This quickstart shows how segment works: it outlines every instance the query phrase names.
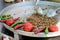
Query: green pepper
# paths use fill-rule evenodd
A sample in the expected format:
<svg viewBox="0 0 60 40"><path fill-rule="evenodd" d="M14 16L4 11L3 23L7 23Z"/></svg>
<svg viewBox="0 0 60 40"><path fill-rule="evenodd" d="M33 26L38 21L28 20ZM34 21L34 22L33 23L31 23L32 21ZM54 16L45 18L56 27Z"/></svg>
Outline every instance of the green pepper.
<svg viewBox="0 0 60 40"><path fill-rule="evenodd" d="M49 32L48 27L46 27L45 32L45 34L48 34Z"/></svg>
<svg viewBox="0 0 60 40"><path fill-rule="evenodd" d="M5 20L5 18L3 18L0 14L0 20Z"/></svg>
<svg viewBox="0 0 60 40"><path fill-rule="evenodd" d="M7 19L12 18L10 16L8 17L5 18Z"/></svg>
<svg viewBox="0 0 60 40"><path fill-rule="evenodd" d="M2 15L1 18L1 20L5 20L10 18L12 16L8 15Z"/></svg>
<svg viewBox="0 0 60 40"><path fill-rule="evenodd" d="M11 25L12 28L18 24L24 24L24 22L18 21L15 22L15 23Z"/></svg>
<svg viewBox="0 0 60 40"><path fill-rule="evenodd" d="M2 17L1 20L5 20L7 19Z"/></svg>

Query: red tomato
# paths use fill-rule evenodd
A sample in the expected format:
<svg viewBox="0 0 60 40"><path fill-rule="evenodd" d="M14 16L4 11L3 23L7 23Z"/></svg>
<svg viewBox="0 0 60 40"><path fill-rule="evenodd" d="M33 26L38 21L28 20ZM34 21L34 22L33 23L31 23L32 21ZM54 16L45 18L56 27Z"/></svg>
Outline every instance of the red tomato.
<svg viewBox="0 0 60 40"><path fill-rule="evenodd" d="M12 18L6 20L6 24L9 26L13 24L14 23L14 19Z"/></svg>
<svg viewBox="0 0 60 40"><path fill-rule="evenodd" d="M51 32L55 32L58 31L58 27L55 25L50 25L49 28L50 33Z"/></svg>
<svg viewBox="0 0 60 40"><path fill-rule="evenodd" d="M32 31L34 27L32 23L28 22L24 25L24 30L28 32Z"/></svg>

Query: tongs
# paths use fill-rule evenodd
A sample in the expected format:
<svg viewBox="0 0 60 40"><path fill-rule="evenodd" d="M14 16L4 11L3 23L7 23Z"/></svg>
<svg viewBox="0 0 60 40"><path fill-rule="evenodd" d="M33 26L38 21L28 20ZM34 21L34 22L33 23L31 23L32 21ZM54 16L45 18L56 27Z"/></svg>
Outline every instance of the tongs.
<svg viewBox="0 0 60 40"><path fill-rule="evenodd" d="M46 15L48 17L54 17L56 14L57 16L56 11L59 9L60 9L60 8L54 8L56 9L52 8L51 8L48 10L42 10L42 9L39 5L39 1L41 0L35 0L35 9L36 13L37 13L41 15Z"/></svg>

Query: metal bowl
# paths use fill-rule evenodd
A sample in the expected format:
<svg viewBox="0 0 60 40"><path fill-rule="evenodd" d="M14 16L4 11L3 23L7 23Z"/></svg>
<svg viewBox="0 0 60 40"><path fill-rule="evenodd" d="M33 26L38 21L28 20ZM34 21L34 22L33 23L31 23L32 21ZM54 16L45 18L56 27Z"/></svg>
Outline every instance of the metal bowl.
<svg viewBox="0 0 60 40"><path fill-rule="evenodd" d="M24 20L28 17L32 15L35 11L34 12L34 7L35 3L33 2L20 2L22 3L17 3L9 6L5 8L0 12L2 14L0 15L5 14L9 14L14 17L14 18L19 17L22 19L20 20ZM42 32L38 34L34 34L34 32L28 32L20 30L15 30L12 28L3 23L4 27L5 27L9 30L13 32L16 31L18 34L31 37L51 37L60 36L60 30L58 32L50 32L46 35ZM51 8L54 7L52 8L56 7L56 8L60 7L60 3L51 2L45 1L39 1L39 5L42 6L40 7L45 6L45 7L50 6ZM56 25L57 25L59 29L60 29L60 17L59 19L60 15L56 15L57 21ZM26 8L27 8L27 9L26 10ZM20 10L17 10L18 9ZM16 13L16 11L17 11L17 12ZM28 11L30 12L27 12ZM14 14L15 14L15 15L14 16Z"/></svg>

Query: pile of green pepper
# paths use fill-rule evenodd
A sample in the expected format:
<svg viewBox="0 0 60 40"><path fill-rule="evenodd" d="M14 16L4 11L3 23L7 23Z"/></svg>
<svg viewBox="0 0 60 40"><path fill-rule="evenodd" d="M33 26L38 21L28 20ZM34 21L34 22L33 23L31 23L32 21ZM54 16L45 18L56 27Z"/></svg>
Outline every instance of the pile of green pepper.
<svg viewBox="0 0 60 40"><path fill-rule="evenodd" d="M5 14L1 15L0 16L0 20L6 20L12 17L10 16L12 15Z"/></svg>

